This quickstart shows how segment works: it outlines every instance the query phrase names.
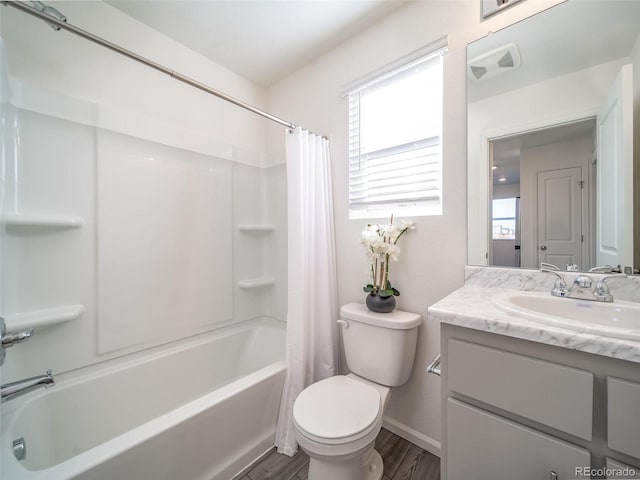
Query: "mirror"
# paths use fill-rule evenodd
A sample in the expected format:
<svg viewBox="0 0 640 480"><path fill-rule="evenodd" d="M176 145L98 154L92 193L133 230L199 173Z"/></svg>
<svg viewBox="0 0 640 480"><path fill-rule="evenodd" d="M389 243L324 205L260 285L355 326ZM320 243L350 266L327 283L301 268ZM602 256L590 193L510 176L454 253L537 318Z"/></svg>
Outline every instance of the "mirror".
<svg viewBox="0 0 640 480"><path fill-rule="evenodd" d="M633 68L640 72L640 2L599 0L590 2L570 0L467 45L468 169L468 264L536 268L543 262L585 271L598 266L611 265L632 272L640 266L640 235L634 236L634 222L640 224L640 207L633 211L634 191L640 183L640 164L633 173L633 96L640 94L640 78L633 79Z"/></svg>

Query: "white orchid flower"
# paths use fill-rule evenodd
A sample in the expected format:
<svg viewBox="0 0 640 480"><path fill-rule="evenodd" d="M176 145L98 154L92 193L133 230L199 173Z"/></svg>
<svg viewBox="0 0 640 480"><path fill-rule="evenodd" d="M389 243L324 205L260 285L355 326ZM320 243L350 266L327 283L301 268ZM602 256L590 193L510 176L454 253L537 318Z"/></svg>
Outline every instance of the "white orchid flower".
<svg viewBox="0 0 640 480"><path fill-rule="evenodd" d="M414 222L412 221L408 221L403 219L402 221L401 219L402 229L407 228L410 230L415 230L416 227Z"/></svg>
<svg viewBox="0 0 640 480"><path fill-rule="evenodd" d="M373 231L369 229L366 229L362 232L361 237L361 243L366 246L370 246L373 242L379 241L380 237L377 232Z"/></svg>
<svg viewBox="0 0 640 480"><path fill-rule="evenodd" d="M403 235L408 231L416 228L413 221L402 220L393 224L393 216L388 224L373 224L369 225L362 231L360 241L365 248L368 262L371 268L372 280L371 285L365 287L365 292L371 292L374 294L382 290L386 290L389 283L389 264L390 260L397 261L401 252L400 247L396 244ZM394 295L398 293L394 288Z"/></svg>
<svg viewBox="0 0 640 480"><path fill-rule="evenodd" d="M389 244L387 251L387 253L390 257L392 260L397 261L400 253L401 251L400 247L394 244Z"/></svg>

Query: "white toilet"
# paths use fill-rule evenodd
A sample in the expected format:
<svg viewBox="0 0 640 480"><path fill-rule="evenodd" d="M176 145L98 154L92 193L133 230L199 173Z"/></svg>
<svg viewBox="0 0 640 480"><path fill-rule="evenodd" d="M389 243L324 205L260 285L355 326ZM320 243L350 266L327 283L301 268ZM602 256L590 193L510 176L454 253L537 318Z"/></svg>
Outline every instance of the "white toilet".
<svg viewBox="0 0 640 480"><path fill-rule="evenodd" d="M401 385L407 381L411 372L415 353L418 328L422 320L420 315L396 310L391 313L376 313L369 311L365 305L352 303L341 307L339 325L341 325L347 364L352 373L346 376L338 375L310 385L296 399L293 411L295 433L299 445L310 457L309 480L380 480L383 474L382 457L373 449L375 440L382 426L383 414L390 397L390 387Z"/></svg>

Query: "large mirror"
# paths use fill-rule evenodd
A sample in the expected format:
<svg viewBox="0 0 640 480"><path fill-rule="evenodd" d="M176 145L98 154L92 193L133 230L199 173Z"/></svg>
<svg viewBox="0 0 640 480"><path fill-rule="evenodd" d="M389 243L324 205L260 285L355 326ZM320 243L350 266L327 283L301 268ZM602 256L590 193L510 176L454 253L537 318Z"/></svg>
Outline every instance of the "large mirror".
<svg viewBox="0 0 640 480"><path fill-rule="evenodd" d="M634 209L634 187L639 192L640 166L637 159L634 175L633 129L634 97L640 98L640 78L633 78L633 70L640 73L640 1L595 0L591 1L568 0L552 8L479 40L467 46L468 162L468 264L536 268L543 262L584 271L607 265L632 271L640 266L639 208ZM636 122L640 123L640 104L636 102Z"/></svg>

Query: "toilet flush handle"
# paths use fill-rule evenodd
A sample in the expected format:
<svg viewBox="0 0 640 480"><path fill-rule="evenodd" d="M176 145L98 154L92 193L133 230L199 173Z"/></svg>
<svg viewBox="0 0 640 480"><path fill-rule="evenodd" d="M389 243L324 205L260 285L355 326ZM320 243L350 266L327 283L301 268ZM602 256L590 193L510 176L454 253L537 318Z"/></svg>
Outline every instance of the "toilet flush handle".
<svg viewBox="0 0 640 480"><path fill-rule="evenodd" d="M336 323L344 328L349 328L349 323L347 321L340 319L339 318L336 322Z"/></svg>

